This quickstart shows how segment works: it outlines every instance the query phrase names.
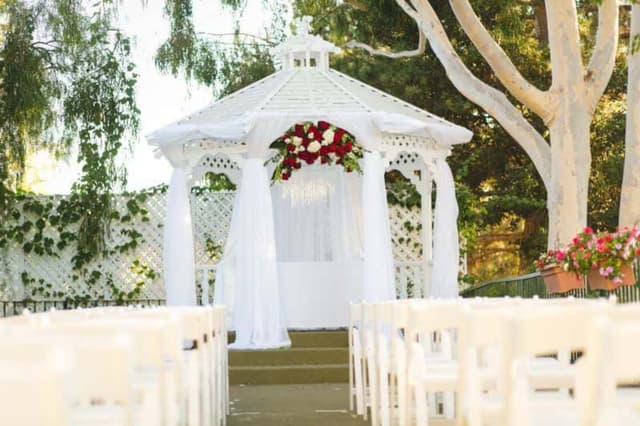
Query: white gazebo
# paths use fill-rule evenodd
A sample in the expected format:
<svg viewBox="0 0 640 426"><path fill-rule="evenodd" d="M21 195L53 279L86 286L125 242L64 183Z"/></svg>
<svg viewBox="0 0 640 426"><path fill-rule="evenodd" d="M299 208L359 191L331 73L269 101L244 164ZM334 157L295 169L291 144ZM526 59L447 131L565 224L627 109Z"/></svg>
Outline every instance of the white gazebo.
<svg viewBox="0 0 640 426"><path fill-rule="evenodd" d="M189 201L189 185L200 177L202 158L207 158L209 170L225 173L239 186L223 259L216 269L215 302L226 304L231 314L231 327L237 331L236 348L268 348L288 345L287 328L332 328L346 326L348 301L381 301L395 298L394 274L384 173L395 168L415 184L423 199L422 220L426 294L435 297L456 297L459 262L457 222L458 211L452 174L446 160L453 145L468 142L473 133L336 71L329 67L329 55L340 51L335 45L308 33L308 19L300 21L299 34L291 37L272 51L283 69L148 136L148 140L169 160L174 169L169 189L164 241L164 280L168 304L189 305L196 304L194 244ZM276 153L269 145L294 125L322 120L350 133L365 152L361 161L362 173L347 173L340 166L304 165L289 180L272 184L270 180L275 164L270 160ZM435 212L430 209L433 182L436 188Z"/></svg>

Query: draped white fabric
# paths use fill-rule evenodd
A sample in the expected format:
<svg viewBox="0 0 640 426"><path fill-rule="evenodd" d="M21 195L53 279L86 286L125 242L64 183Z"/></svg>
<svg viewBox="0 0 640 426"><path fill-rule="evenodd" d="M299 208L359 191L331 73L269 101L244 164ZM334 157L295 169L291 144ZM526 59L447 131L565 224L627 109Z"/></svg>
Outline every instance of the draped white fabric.
<svg viewBox="0 0 640 426"><path fill-rule="evenodd" d="M271 194L266 170L261 159L249 159L244 162L242 181L238 190L225 255L225 260L219 277L223 279L223 292L229 288L233 287L233 326L236 332L236 340L230 347L237 349L263 349L290 346L290 341L287 334L279 287ZM226 297L223 302L230 303Z"/></svg>
<svg viewBox="0 0 640 426"><path fill-rule="evenodd" d="M359 259L362 255L361 191L360 176L355 173L345 173L341 167L313 165L305 167L295 173L288 181L275 184L272 188L272 195L278 258L278 262L326 262Z"/></svg>
<svg viewBox="0 0 640 426"><path fill-rule="evenodd" d="M167 210L164 228L163 259L164 277L167 305L196 305L195 277L194 244L192 227L188 184L186 171L181 168L175 168L173 172L169 187L167 199Z"/></svg>
<svg viewBox="0 0 640 426"><path fill-rule="evenodd" d="M459 250L457 222L458 214L458 207L455 192L455 186L452 173L445 159L440 157L435 163L435 168L433 177L436 184L436 198L434 228L433 269L431 283L431 297L440 298L456 298L458 293Z"/></svg>
<svg viewBox="0 0 640 426"><path fill-rule="evenodd" d="M364 250L363 273L364 279L363 298L365 302L378 302L395 299L394 269L388 210L384 177L385 167L379 152L364 153L363 179L362 188Z"/></svg>
<svg viewBox="0 0 640 426"><path fill-rule="evenodd" d="M412 135L432 138L443 143L465 143L473 136L470 131L461 127L448 125L437 121L424 122L402 114L379 112L335 112L310 116L306 114L278 112L277 113L261 112L259 113L248 113L238 118L217 123L199 124L180 123L171 125L149 134L147 138L151 144L166 149L172 146L181 145L190 141L209 138L227 140L246 141L250 157L265 158L270 142L274 140L293 124L303 121L325 120L350 131L367 150L378 150L381 133Z"/></svg>

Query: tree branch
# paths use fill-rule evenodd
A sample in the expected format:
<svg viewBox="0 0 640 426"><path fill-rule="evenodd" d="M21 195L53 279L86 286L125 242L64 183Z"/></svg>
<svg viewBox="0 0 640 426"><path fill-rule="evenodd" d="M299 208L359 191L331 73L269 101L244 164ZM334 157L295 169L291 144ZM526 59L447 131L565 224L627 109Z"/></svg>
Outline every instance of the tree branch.
<svg viewBox="0 0 640 426"><path fill-rule="evenodd" d="M549 189L551 156L550 148L545 140L508 99L505 94L476 78L464 64L451 44L435 12L427 0L414 0L415 8L406 0L396 0L406 13L414 19L428 40L432 49L444 67L449 78L456 88L467 98L481 107L497 120L510 135L517 141L533 162L545 186Z"/></svg>
<svg viewBox="0 0 640 426"><path fill-rule="evenodd" d="M515 98L546 121L550 112L550 93L537 88L524 78L503 50L488 32L475 13L468 0L450 0L451 6L462 28L492 69L499 80Z"/></svg>
<svg viewBox="0 0 640 426"><path fill-rule="evenodd" d="M241 32L233 33L218 33L202 32L198 32L198 34L203 35L214 37L232 37L239 36L247 38L251 38L262 43L262 44L270 46L275 46L276 44L275 42L263 37L248 33ZM219 42L222 44L227 44L224 42Z"/></svg>
<svg viewBox="0 0 640 426"><path fill-rule="evenodd" d="M618 43L619 11L617 0L603 0L598 12L598 26L595 46L588 66L585 75L585 81L587 85L587 98L593 112L604 92L612 74L616 58Z"/></svg>
<svg viewBox="0 0 640 426"><path fill-rule="evenodd" d="M417 49L409 51L393 52L382 49L376 49L364 43L353 40L350 41L343 46L346 48L353 48L365 50L372 55L383 56L394 59L418 56L424 54L426 47L426 38L423 32L419 30L419 41Z"/></svg>

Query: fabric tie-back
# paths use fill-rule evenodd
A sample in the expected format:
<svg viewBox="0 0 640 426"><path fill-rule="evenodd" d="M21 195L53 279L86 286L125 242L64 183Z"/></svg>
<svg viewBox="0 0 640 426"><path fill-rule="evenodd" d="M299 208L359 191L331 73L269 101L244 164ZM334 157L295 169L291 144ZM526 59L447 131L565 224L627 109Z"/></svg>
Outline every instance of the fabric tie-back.
<svg viewBox="0 0 640 426"><path fill-rule="evenodd" d="M395 299L394 269L386 191L384 177L385 167L379 152L364 153L362 192L363 236L364 240L363 251L364 255L363 264L363 286L363 301L368 302L381 302Z"/></svg>
<svg viewBox="0 0 640 426"><path fill-rule="evenodd" d="M245 161L242 168L242 180L237 193L224 259L218 272L216 281L216 298L226 292L220 300L226 304L233 303L232 325L236 333L236 340L230 347L234 349L263 349L290 346L290 341L287 334L279 286L271 193L267 173L261 159L252 158ZM227 293L232 288L233 296ZM222 290L217 290L218 285Z"/></svg>
<svg viewBox="0 0 640 426"><path fill-rule="evenodd" d="M434 228L433 266L431 284L431 297L438 298L458 298L459 250L457 220L458 216L458 207L455 192L455 186L452 173L445 159L440 157L435 163L434 178L436 185L436 198Z"/></svg>
<svg viewBox="0 0 640 426"><path fill-rule="evenodd" d="M173 172L169 187L167 199L167 211L164 229L163 260L166 300L168 305L196 305L194 243L191 219L189 191L186 170L176 167Z"/></svg>

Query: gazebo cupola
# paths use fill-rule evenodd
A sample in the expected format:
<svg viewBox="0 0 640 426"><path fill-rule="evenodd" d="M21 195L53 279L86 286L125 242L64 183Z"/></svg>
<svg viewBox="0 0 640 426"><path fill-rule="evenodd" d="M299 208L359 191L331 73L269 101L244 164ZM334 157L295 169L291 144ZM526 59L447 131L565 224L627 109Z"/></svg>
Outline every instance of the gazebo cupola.
<svg viewBox="0 0 640 426"><path fill-rule="evenodd" d="M297 67L316 67L325 70L329 68L329 53L339 53L340 49L332 43L325 40L318 36L309 34L310 28L311 17L305 16L298 23L298 34L290 37L286 41L272 49L272 54L281 64L283 69L289 69Z"/></svg>

